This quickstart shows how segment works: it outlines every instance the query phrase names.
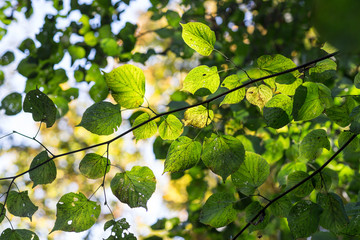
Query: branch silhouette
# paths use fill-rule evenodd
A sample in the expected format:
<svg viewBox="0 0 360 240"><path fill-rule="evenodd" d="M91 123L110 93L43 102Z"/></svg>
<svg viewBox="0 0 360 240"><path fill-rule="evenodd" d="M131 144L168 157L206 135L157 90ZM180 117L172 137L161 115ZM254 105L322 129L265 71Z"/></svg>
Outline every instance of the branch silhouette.
<svg viewBox="0 0 360 240"><path fill-rule="evenodd" d="M11 180L7 191L2 210L1 211L0 216L3 214L8 195L16 179L42 166L55 159L65 156L80 152L97 147L105 145L109 145L113 142L122 137L128 134L138 128L144 125L161 117L166 116L170 114L182 111L202 105L211 103L211 102L224 96L230 93L245 87L254 83L278 76L298 70L303 69L316 63L334 56L339 52L335 52L331 54L329 54L314 60L290 69L277 73L265 76L257 79L253 79L235 88L231 89L213 97L201 102L169 111L161 113L127 130L115 137L107 141L92 145L82 148L67 152L61 154L55 155L51 153L52 157L41 163L23 172L13 176L6 177L0 178L0 181ZM233 239L235 239L244 231L242 231ZM46 149L45 146L38 142L40 145ZM255 216L258 217L261 213ZM104 178L104 180L106 176L106 172ZM32 139L36 141L33 137ZM244 230L248 227L247 226Z"/></svg>

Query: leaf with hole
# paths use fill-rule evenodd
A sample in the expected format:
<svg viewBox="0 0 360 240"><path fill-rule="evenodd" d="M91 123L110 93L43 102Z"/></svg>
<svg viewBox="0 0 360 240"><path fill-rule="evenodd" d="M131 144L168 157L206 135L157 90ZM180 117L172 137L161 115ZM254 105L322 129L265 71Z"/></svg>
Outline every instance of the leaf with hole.
<svg viewBox="0 0 360 240"><path fill-rule="evenodd" d="M31 220L32 220L32 216L38 209L38 207L33 204L30 199L28 195L28 191L19 192L15 191L10 191L8 194L7 203L6 201L7 206L7 210L12 214L19 217L27 217Z"/></svg>
<svg viewBox="0 0 360 240"><path fill-rule="evenodd" d="M30 179L33 181L33 188L38 185L41 184L47 184L51 183L55 180L57 175L57 171L56 166L53 160L47 160L49 159L48 155L46 151L43 151L37 155L33 160L30 165L30 169L32 169L46 161L49 161L45 164L44 164L29 172Z"/></svg>
<svg viewBox="0 0 360 240"><path fill-rule="evenodd" d="M106 168L106 173L109 172L110 168L110 160L97 154L93 153L90 153L85 155L85 156L81 161L79 165L79 169L82 174L88 178L93 179L97 179L103 177L104 177L105 171Z"/></svg>
<svg viewBox="0 0 360 240"><path fill-rule="evenodd" d="M98 102L86 109L84 113L81 121L78 126L81 126L93 133L99 135L109 135L117 131L118 127L120 126L122 121L120 109L120 105L115 105L109 102Z"/></svg>
<svg viewBox="0 0 360 240"><path fill-rule="evenodd" d="M267 86L263 84L257 87L250 87L246 92L246 97L248 101L252 104L257 106L262 110L267 102L272 98L273 93L271 89Z"/></svg>
<svg viewBox="0 0 360 240"><path fill-rule="evenodd" d="M111 181L111 189L114 195L122 202L128 204L131 208L140 207L147 209L147 202L155 190L156 184L156 180L154 175L152 171L147 167L134 166L131 171L127 171L122 173L117 173Z"/></svg>
<svg viewBox="0 0 360 240"><path fill-rule="evenodd" d="M69 232L81 232L87 230L93 226L97 220L100 214L101 209L99 204L86 198L85 194L79 193L71 193L66 194L61 197L56 206L57 209L56 214L56 219L55 224L51 232L59 230Z"/></svg>
<svg viewBox="0 0 360 240"><path fill-rule="evenodd" d="M0 240L39 240L39 237L33 232L29 230L25 229L13 229L7 228L2 232L0 236Z"/></svg>
<svg viewBox="0 0 360 240"><path fill-rule="evenodd" d="M310 160L315 159L321 152L323 147L324 148L330 151L330 143L327 136L326 131L322 129L315 129L317 130L313 130L306 135L302 141L300 145L300 156L302 156Z"/></svg>
<svg viewBox="0 0 360 240"><path fill-rule="evenodd" d="M187 91L193 94L203 96L208 95L213 93L218 89L220 82L220 78L216 66L210 68L210 67L203 65L201 65L191 70L185 78L183 84L183 91Z"/></svg>
<svg viewBox="0 0 360 240"><path fill-rule="evenodd" d="M41 90L35 89L37 90L32 90L27 93L23 104L23 108L25 112L29 112L33 114L32 115L34 121L38 121L45 122L47 127L49 128L50 127L55 123L57 111L55 105L51 99L45 94L40 91Z"/></svg>
<svg viewBox="0 0 360 240"><path fill-rule="evenodd" d="M191 22L186 24L182 24L180 23L183 29L182 33L182 37L185 43L191 48L202 55L207 56L208 56L212 53L216 39L215 34L208 26L202 23L198 22Z"/></svg>

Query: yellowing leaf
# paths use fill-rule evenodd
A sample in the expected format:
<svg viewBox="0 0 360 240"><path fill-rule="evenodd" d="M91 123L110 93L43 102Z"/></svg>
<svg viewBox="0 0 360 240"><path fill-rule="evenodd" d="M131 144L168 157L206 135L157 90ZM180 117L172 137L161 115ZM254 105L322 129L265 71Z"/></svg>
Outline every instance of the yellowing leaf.
<svg viewBox="0 0 360 240"><path fill-rule="evenodd" d="M210 124L213 118L214 118L214 114L212 110L209 110L203 106L196 106L198 107L191 108L185 111L184 116L185 120L184 122L185 126L186 126L190 125L194 127L201 128L205 127L209 124Z"/></svg>
<svg viewBox="0 0 360 240"><path fill-rule="evenodd" d="M265 105L272 97L273 92L272 91L268 86L264 85L261 85L257 87L251 87L247 90L246 95L247 100L252 104L257 106L262 110Z"/></svg>

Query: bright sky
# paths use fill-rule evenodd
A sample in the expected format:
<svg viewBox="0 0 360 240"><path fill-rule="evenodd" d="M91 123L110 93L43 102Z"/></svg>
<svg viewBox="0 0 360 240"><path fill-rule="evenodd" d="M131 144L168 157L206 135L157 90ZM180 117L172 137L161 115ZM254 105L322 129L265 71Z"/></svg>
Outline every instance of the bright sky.
<svg viewBox="0 0 360 240"><path fill-rule="evenodd" d="M0 87L0 99L2 99L11 92L23 92L26 79L16 72L16 68L20 60L26 55L16 49L25 38L34 38L39 31L43 23L44 16L48 13L55 13L51 1L39 0L33 0L34 13L30 19L25 19L22 14L16 14L18 21L12 23L8 30L7 34L0 42L0 55L9 50L14 51L16 57L14 62L9 65L2 68L6 76L4 85ZM158 218L174 216L174 213L170 213L168 209L164 208L164 203L162 197L165 191L169 179L167 175L162 175L163 165L161 161L156 161L152 151L152 141L142 142L142 151L141 153L146 161L146 165L152 169L158 182L156 191L148 202L148 211L142 208L131 209L124 203L124 215L120 217L126 217L131 226L130 231L139 234L143 233L146 234L147 229L139 230L136 226L136 220L141 219L142 223L148 225L155 223ZM13 116L5 116L4 111L0 111L0 136L15 130L29 136L34 136L38 127L34 124L30 113L23 113ZM150 6L149 0L134 0L121 16L121 21L113 24L112 28L114 32L118 32L124 25L127 21L136 23L140 13L147 10ZM19 145L26 145L34 147L39 147L35 142L16 135L14 135L15 143ZM106 236L103 231L103 225L94 225L93 230L94 235L89 239L101 239ZM0 173L4 171L6 166L11 165L11 160L16 156L4 155L0 157L0 162L5 163L0 165ZM55 239L81 239L87 234L86 233L66 233ZM65 56L59 67L73 71L70 67L70 56ZM4 139L0 139L0 148L7 149L11 147L10 143ZM15 165L11 169L6 168L6 176L9 176L18 171ZM75 20L81 17L79 13L75 12L70 15L70 18ZM68 12L70 0L64 0L65 7L63 12ZM110 189L107 189L107 194L110 199L115 199ZM9 227L5 220L0 229L1 231L5 228ZM69 22L65 21L58 24L66 26ZM79 3L85 2L89 2L89 0L79 0ZM133 148L134 143L130 143L128 148ZM119 131L127 130L123 125ZM42 240L47 237L38 235ZM103 213L107 213L104 206ZM87 93L85 97L79 96L86 99Z"/></svg>

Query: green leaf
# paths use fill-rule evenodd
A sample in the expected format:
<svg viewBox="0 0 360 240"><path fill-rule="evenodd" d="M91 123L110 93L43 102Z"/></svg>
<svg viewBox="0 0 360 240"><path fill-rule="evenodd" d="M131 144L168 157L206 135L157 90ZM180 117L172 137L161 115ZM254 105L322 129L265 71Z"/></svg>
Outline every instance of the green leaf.
<svg viewBox="0 0 360 240"><path fill-rule="evenodd" d="M309 77L310 81L315 82L319 82L321 83L334 80L337 76L336 72L337 68L337 64L332 60L330 59L326 59L316 63L315 67L310 68L309 71Z"/></svg>
<svg viewBox="0 0 360 240"><path fill-rule="evenodd" d="M203 145L203 149L201 157L205 165L209 168L215 173L221 176L224 182L229 175L237 171L245 158L245 151L243 146L240 140L231 136L225 135L219 136L221 135L212 134L209 138L205 137Z"/></svg>
<svg viewBox="0 0 360 240"><path fill-rule="evenodd" d="M87 199L85 195L81 193L67 193L61 197L59 201L56 206L57 207L56 218L55 224L51 232L58 230L69 232L81 232L90 229L95 223L100 214L101 209L99 204L95 202Z"/></svg>
<svg viewBox="0 0 360 240"><path fill-rule="evenodd" d="M292 113L293 102L292 102L291 98L283 94L279 94L277 95L276 95L267 102L263 110L263 115L268 125L269 126L276 129L281 128L288 124L292 119L291 113Z"/></svg>
<svg viewBox="0 0 360 240"><path fill-rule="evenodd" d="M298 87L303 83L302 79L298 78L291 74L283 74L285 75L281 75L275 78L276 90L277 91L282 93L286 95L292 96L294 95L297 88Z"/></svg>
<svg viewBox="0 0 360 240"><path fill-rule="evenodd" d="M351 120L349 115L356 106L357 105L355 101L352 97L347 97L345 103L344 103L340 106L334 106L330 108L326 109L326 115L333 121L337 124L342 127L345 127L350 124Z"/></svg>
<svg viewBox="0 0 360 240"><path fill-rule="evenodd" d="M341 233L343 233L348 236L359 236L360 234L360 215L355 215L357 216L352 217L350 221L345 228L341 230Z"/></svg>
<svg viewBox="0 0 360 240"><path fill-rule="evenodd" d="M240 75L236 75L234 74L227 77L225 79L222 83L221 86L226 88L230 90L242 85L248 79L245 73L241 72L241 74ZM238 103L244 99L245 95L245 88L240 88L242 89L237 90L226 95L223 101L221 102L220 106L224 104L234 104Z"/></svg>
<svg viewBox="0 0 360 240"><path fill-rule="evenodd" d="M272 97L273 93L271 89L267 86L262 84L263 85L261 85L257 87L249 87L251 88L247 89L246 96L247 100L252 104L257 106L262 110L265 105Z"/></svg>
<svg viewBox="0 0 360 240"><path fill-rule="evenodd" d="M260 57L256 60L256 63L257 67L270 73L278 73L296 67L296 64L290 59L278 54L272 56L268 55L264 55ZM299 75L298 71L294 71L293 74L295 75Z"/></svg>
<svg viewBox="0 0 360 240"><path fill-rule="evenodd" d="M5 52L0 58L0 65L4 66L8 65L14 61L15 60L15 56L13 52L9 51Z"/></svg>
<svg viewBox="0 0 360 240"><path fill-rule="evenodd" d="M75 60L84 58L86 54L86 52L84 48L80 46L73 45L69 47L68 50L69 53L72 58L72 61L76 61Z"/></svg>
<svg viewBox="0 0 360 240"><path fill-rule="evenodd" d="M137 140L141 139L145 139L149 138L155 134L156 134L157 130L157 126L155 122L153 121L151 121L133 130L133 133L136 139ZM141 115L136 118L133 124L133 128L134 127L150 119L150 115L147 113L142 113Z"/></svg>
<svg viewBox="0 0 360 240"><path fill-rule="evenodd" d="M313 233L317 231L322 210L320 206L308 200L302 200L298 202L292 207L287 218L289 227L294 238L304 238L308 237Z"/></svg>
<svg viewBox="0 0 360 240"><path fill-rule="evenodd" d="M166 18L169 25L175 28L177 28L181 20L181 18L177 12L171 10L167 10L166 14L165 15Z"/></svg>
<svg viewBox="0 0 360 240"><path fill-rule="evenodd" d="M98 42L98 40L94 33L95 32L90 31L88 32L84 35L84 42L88 45L92 47L94 47Z"/></svg>
<svg viewBox="0 0 360 240"><path fill-rule="evenodd" d="M346 131L344 131L340 133L338 140L338 146L341 147L354 135L353 133ZM356 138L345 148L345 151L354 152L359 148L360 144L359 140L360 139Z"/></svg>
<svg viewBox="0 0 360 240"><path fill-rule="evenodd" d="M130 227L129 223L127 222L125 218L123 218L117 221L113 220L111 220L107 221L104 225L104 231L111 227L111 233L109 237L105 240L114 240L118 239L131 240L136 240L136 238L133 234L128 232L128 230Z"/></svg>
<svg viewBox="0 0 360 240"><path fill-rule="evenodd" d="M34 121L38 121L45 122L47 127L49 128L50 127L55 123L57 111L55 105L51 99L45 94L40 91L41 90L36 89L36 90L29 91L26 95L23 105L24 112L28 112L32 113L32 118L33 116Z"/></svg>
<svg viewBox="0 0 360 240"><path fill-rule="evenodd" d="M231 174L232 181L238 190L244 194L249 195L253 194L255 190L265 182L270 173L270 166L264 158L259 155L255 153L249 152L245 152L245 160L241 164L239 169L235 173Z"/></svg>
<svg viewBox="0 0 360 240"><path fill-rule="evenodd" d="M3 85L5 79L5 75L3 71L1 69L0 72L0 86Z"/></svg>
<svg viewBox="0 0 360 240"><path fill-rule="evenodd" d="M8 115L15 115L21 111L22 109L22 97L20 93L14 92L8 95L2 100L0 109L5 109L5 114Z"/></svg>
<svg viewBox="0 0 360 240"><path fill-rule="evenodd" d="M174 115L170 114L171 115L168 115L166 119L160 124L159 129L159 133L161 138L165 140L174 140L176 139L182 134L183 130L183 125L180 120L176 117Z"/></svg>
<svg viewBox="0 0 360 240"><path fill-rule="evenodd" d="M251 232L257 230L264 229L267 225L269 222L269 215L267 211L264 211L266 212L262 214L253 221L251 223L252 218L260 212L263 208L259 202L255 201L248 205L245 210L245 216L246 222L253 224L251 226L250 224L249 231Z"/></svg>
<svg viewBox="0 0 360 240"><path fill-rule="evenodd" d="M33 188L38 185L41 184L46 184L51 183L56 179L57 171L56 166L53 160L50 160L49 162L29 172L30 178L33 182ZM46 151L43 151L37 155L33 160L31 163L30 168L31 169L41 164L49 159L48 155Z"/></svg>
<svg viewBox="0 0 360 240"><path fill-rule="evenodd" d="M31 221L32 219L32 215L37 211L38 207L33 204L30 199L28 195L28 191L18 192L14 191L10 191L8 194L7 203L6 201L7 206L7 210L12 214L19 217L28 217Z"/></svg>
<svg viewBox="0 0 360 240"><path fill-rule="evenodd" d="M329 232L318 232L314 233L311 237L311 240L338 240L338 238L333 233Z"/></svg>
<svg viewBox="0 0 360 240"><path fill-rule="evenodd" d="M317 83L317 85L319 89L319 98L325 109L332 107L334 104L333 99L331 95L331 91L328 87L321 83Z"/></svg>
<svg viewBox="0 0 360 240"><path fill-rule="evenodd" d="M0 203L0 214L2 211L2 214L0 216L0 224L2 222L5 217L6 213L6 209L3 204Z"/></svg>
<svg viewBox="0 0 360 240"><path fill-rule="evenodd" d="M200 106L194 107L186 110L184 114L185 122L184 120L184 125L187 126L191 125L191 126L199 128L203 128L210 124L213 118L214 118L214 114L212 110L208 109L201 105Z"/></svg>
<svg viewBox="0 0 360 240"><path fill-rule="evenodd" d="M155 190L156 184L156 180L154 175L152 171L147 167L134 166L131 171L127 171L122 173L117 173L111 182L111 189L114 195L122 202L128 204L132 208L139 207L143 207L147 210L147 202Z"/></svg>
<svg viewBox="0 0 360 240"><path fill-rule="evenodd" d="M194 166L199 162L201 154L202 148L200 143L189 138L185 136L183 136L172 142L168 151L164 165L164 172L172 172L183 171L190 168Z"/></svg>
<svg viewBox="0 0 360 240"><path fill-rule="evenodd" d="M354 79L354 83L356 88L360 89L360 72L358 72L355 77Z"/></svg>
<svg viewBox="0 0 360 240"><path fill-rule="evenodd" d="M323 46L320 48L329 54L333 53L338 51L339 50L330 44L331 43L325 42Z"/></svg>
<svg viewBox="0 0 360 240"><path fill-rule="evenodd" d="M215 34L208 26L202 23L198 22L191 22L186 24L182 24L180 23L183 29L182 33L182 37L186 44L191 48L202 55L207 56L208 56L212 53L216 39Z"/></svg>
<svg viewBox="0 0 360 240"><path fill-rule="evenodd" d="M105 79L108 86L111 91L111 94L117 103L126 108L138 108L143 103L145 94L145 76L142 70L134 65L126 64L113 70L109 73L105 73Z"/></svg>
<svg viewBox="0 0 360 240"><path fill-rule="evenodd" d="M294 97L293 114L295 121L305 120L304 121L313 119L319 116L323 111L324 107L320 99L319 89L317 84L312 82L305 82L300 86L296 89Z"/></svg>
<svg viewBox="0 0 360 240"><path fill-rule="evenodd" d="M111 56L115 56L120 54L121 50L121 49L117 43L115 39L111 38L104 38L106 39L102 39L100 43L100 46L106 55Z"/></svg>
<svg viewBox="0 0 360 240"><path fill-rule="evenodd" d="M0 240L39 240L39 237L33 232L29 230L25 229L13 229L7 228L2 232L0 236Z"/></svg>
<svg viewBox="0 0 360 240"><path fill-rule="evenodd" d="M313 130L305 136L300 145L300 156L302 156L310 160L314 159L321 153L322 149L323 148L327 148L325 149L330 150L330 143L327 137L326 131L322 129L315 129L317 130Z"/></svg>
<svg viewBox="0 0 360 240"><path fill-rule="evenodd" d="M216 66L210 68L210 67L203 65L201 65L191 70L185 78L183 84L183 88L182 90L190 92L190 93L202 96L211 94L215 92L218 88L220 83L220 78Z"/></svg>
<svg viewBox="0 0 360 240"><path fill-rule="evenodd" d="M353 108L350 114L351 123L350 127L350 131L355 134L359 134L360 132L360 106L355 106L357 107Z"/></svg>
<svg viewBox="0 0 360 240"><path fill-rule="evenodd" d="M79 165L79 169L82 174L88 178L93 179L104 177L105 171L106 168L106 173L109 172L110 168L110 160L97 154L93 153L90 153L85 155L85 156L81 161Z"/></svg>
<svg viewBox="0 0 360 240"><path fill-rule="evenodd" d="M287 217L289 213L291 208L292 208L292 203L288 196L284 196L271 204L269 208L273 215L280 217Z"/></svg>
<svg viewBox="0 0 360 240"><path fill-rule="evenodd" d="M237 212L234 208L234 204L236 200L232 193L223 193L219 192L212 195L208 198L201 211L200 216L200 222L211 226L215 228L226 226L235 220L237 216Z"/></svg>
<svg viewBox="0 0 360 240"><path fill-rule="evenodd" d="M92 133L99 135L109 135L117 131L118 127L120 126L122 121L120 107L119 105L115 105L109 102L100 102L94 104L85 110L81 121L78 126L81 126Z"/></svg>
<svg viewBox="0 0 360 240"><path fill-rule="evenodd" d="M291 192L291 193L297 197L304 197L309 195L314 189L311 179L299 186ZM306 172L301 171L297 171L290 174L287 179L287 189L289 189L291 188L309 176Z"/></svg>
<svg viewBox="0 0 360 240"><path fill-rule="evenodd" d="M304 173L307 169L306 164L302 162L292 162L288 163L285 163L287 164L283 165L277 176L277 180L281 186L286 184L288 175L293 172L300 171L304 171Z"/></svg>
<svg viewBox="0 0 360 240"><path fill-rule="evenodd" d="M332 231L337 232L344 228L349 221L348 217L346 214L344 206L342 201L340 197L334 193L321 193L321 192L317 194L317 203L323 208L323 212L320 216L320 225L325 228Z"/></svg>

